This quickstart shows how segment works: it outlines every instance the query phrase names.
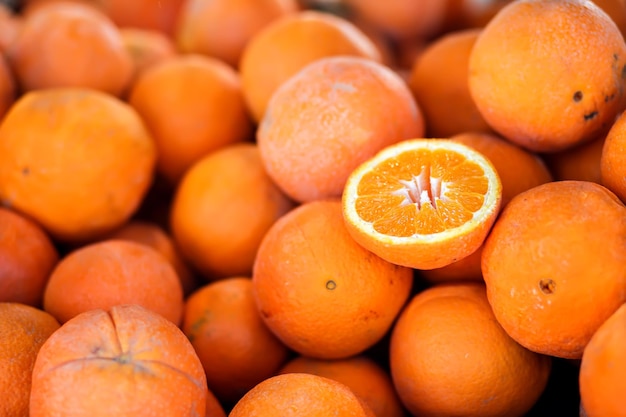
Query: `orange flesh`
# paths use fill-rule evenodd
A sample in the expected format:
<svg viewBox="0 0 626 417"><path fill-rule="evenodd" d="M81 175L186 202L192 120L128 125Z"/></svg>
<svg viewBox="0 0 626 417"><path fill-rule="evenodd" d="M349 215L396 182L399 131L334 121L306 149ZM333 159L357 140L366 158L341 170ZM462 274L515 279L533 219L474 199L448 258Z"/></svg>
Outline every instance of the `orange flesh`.
<svg viewBox="0 0 626 417"><path fill-rule="evenodd" d="M458 227L472 219L474 213L482 207L488 187L488 181L479 165L456 152L442 149L419 149L406 152L386 160L364 175L359 184L356 211L363 220L372 224L377 232L387 235L401 237L408 237L418 234L432 234Z"/></svg>

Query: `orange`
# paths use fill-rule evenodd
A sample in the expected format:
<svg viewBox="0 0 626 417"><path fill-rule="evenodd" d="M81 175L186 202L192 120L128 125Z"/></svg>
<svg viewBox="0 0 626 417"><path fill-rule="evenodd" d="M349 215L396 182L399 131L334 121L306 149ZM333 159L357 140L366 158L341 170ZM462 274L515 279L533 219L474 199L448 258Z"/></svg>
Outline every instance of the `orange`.
<svg viewBox="0 0 626 417"><path fill-rule="evenodd" d="M252 38L267 25L278 18L294 13L300 9L297 0L189 0L184 3L177 21L177 28L174 37L179 50L184 53L200 53L219 59L237 69L242 52Z"/></svg>
<svg viewBox="0 0 626 417"><path fill-rule="evenodd" d="M626 257L624 238L626 234L626 208L613 193L601 185L591 182L570 180L551 182L537 186L514 197L502 211L485 242L482 257L482 270L489 300L498 321L511 337L527 348L540 353L563 358L580 359L585 347L596 330L626 299L626 278L623 267Z"/></svg>
<svg viewBox="0 0 626 417"><path fill-rule="evenodd" d="M40 307L45 286L49 276L59 259L59 254L54 244L44 230L36 223L30 219L4 207L0 207L0 301L4 302L9 301Z"/></svg>
<svg viewBox="0 0 626 417"><path fill-rule="evenodd" d="M186 300L182 328L194 347L205 369L209 389L225 404L234 404L248 391L262 381L274 375L287 359L289 351L270 331L262 321L253 296L253 285L250 277L229 277L202 287L191 294Z"/></svg>
<svg viewBox="0 0 626 417"><path fill-rule="evenodd" d="M509 337L496 320L487 299L484 286L478 283L443 284L424 290L413 298L402 312L392 331L390 346L390 363L391 375L399 396L412 415L426 416L471 416L482 417L497 416L522 417L534 405L546 387L551 368L551 358L527 350Z"/></svg>
<svg viewBox="0 0 626 417"><path fill-rule="evenodd" d="M494 133L482 132L467 132L453 135L450 139L473 148L489 159L495 167L502 184L502 206L506 205L514 196L538 185L552 181L553 177L543 158L535 153L515 145Z"/></svg>
<svg viewBox="0 0 626 417"><path fill-rule="evenodd" d="M156 30L133 28L120 28L119 32L125 47L130 55L133 65L133 74L128 84L129 88L133 86L135 81L142 72L154 65L162 61L175 56L178 52L172 39L165 34Z"/></svg>
<svg viewBox="0 0 626 417"><path fill-rule="evenodd" d="M605 138L600 154L600 183L615 193L623 202L626 201L626 112L623 112L618 118L612 126Z"/></svg>
<svg viewBox="0 0 626 417"><path fill-rule="evenodd" d="M469 63L469 82L470 92L480 112L492 128L511 141L530 150L541 152L556 152L597 137L609 128L617 114L624 109L626 102L624 94L626 84L626 44L620 31L608 15L592 2L583 0L518 0L505 5L483 29L472 50Z"/></svg>
<svg viewBox="0 0 626 417"><path fill-rule="evenodd" d="M181 285L175 271L167 259L155 250L143 244L122 240L104 240L71 251L60 260L52 272L44 292L43 308L63 324L82 312L95 309L107 309L118 304L137 304L156 312L177 325L181 322L183 310L183 295Z"/></svg>
<svg viewBox="0 0 626 417"><path fill-rule="evenodd" d="M17 87L14 75L3 53L0 53L0 123L13 104L14 104L18 97Z"/></svg>
<svg viewBox="0 0 626 417"><path fill-rule="evenodd" d="M81 88L56 88L34 91L21 96L0 124L0 199L4 204L33 218L57 239L65 241L86 241L111 231L125 223L137 209L152 181L156 157L156 151L153 140L138 114L124 102L99 91Z"/></svg>
<svg viewBox="0 0 626 417"><path fill-rule="evenodd" d="M357 244L348 233L343 220L340 200L324 200L302 204L284 215L269 229L258 250L252 276L255 299L263 320L273 333L291 349L305 356L326 359L346 358L364 351L372 346L386 334L408 297L413 284L413 270L389 263Z"/></svg>
<svg viewBox="0 0 626 417"><path fill-rule="evenodd" d="M0 302L0 395L2 399L0 406L0 417L29 417L29 400L31 389L31 376L34 364L40 348L50 335L60 327L59 323L49 314L37 308L19 303L5 302Z"/></svg>
<svg viewBox="0 0 626 417"><path fill-rule="evenodd" d="M303 373L291 373L271 377L258 384L242 397L229 413L229 417L270 416L280 416L295 415L303 417L326 417L332 415L344 417L374 417L373 413L348 387L334 380L315 375Z"/></svg>
<svg viewBox="0 0 626 417"><path fill-rule="evenodd" d="M143 220L131 220L117 230L106 236L106 239L111 239L126 240L147 245L161 254L169 261L176 272L183 288L183 292L186 296L196 289L198 284L194 273L184 260L170 233L156 223Z"/></svg>
<svg viewBox="0 0 626 417"><path fill-rule="evenodd" d="M131 58L124 46L122 38L116 26L104 15L92 7L70 2L60 3L44 6L31 13L25 15L18 35L7 51L7 56L22 89L26 91L55 87L79 87L92 88L114 95L121 95L132 77L133 68Z"/></svg>
<svg viewBox="0 0 626 417"><path fill-rule="evenodd" d="M371 39L355 25L345 18L327 13L311 10L304 10L297 13L290 13L269 23L249 40L241 54L239 66L244 97L254 120L258 122L263 118L270 99L279 86L305 66L321 58L340 55L357 56L380 62L382 58L379 51Z"/></svg>
<svg viewBox="0 0 626 417"><path fill-rule="evenodd" d="M343 213L349 233L361 245L389 262L418 269L433 269L448 265L469 255L481 246L499 212L502 195L502 185L495 167L483 154L466 145L446 139L411 139L386 147L352 172L346 184L343 195Z"/></svg>
<svg viewBox="0 0 626 417"><path fill-rule="evenodd" d="M405 417L406 413L398 397L389 374L383 367L366 355L357 355L349 358L332 360L317 359L303 356L297 356L289 361L279 370L277 374L296 373L306 373L325 377L339 382L347 386L358 397L365 402L377 417Z"/></svg>
<svg viewBox="0 0 626 417"><path fill-rule="evenodd" d="M222 62L205 56L183 54L169 59L154 66L140 75L130 91L128 101L142 117L154 138L158 153L157 170L172 184L176 184L191 165L209 153L229 144L245 141L252 138L252 124L243 98L240 80L237 72Z"/></svg>
<svg viewBox="0 0 626 417"><path fill-rule="evenodd" d="M622 304L594 333L583 353L580 369L579 379L581 402L588 417L599 417L603 416L622 417L626 416L623 400L626 390L623 380L626 370L626 358L624 354L626 350L626 304Z"/></svg>
<svg viewBox="0 0 626 417"><path fill-rule="evenodd" d="M265 171L256 145L251 142L227 146L206 156L192 166L180 182L171 201L170 221L173 238L184 259L197 270L204 279L211 280L237 275L250 276L258 248L268 229L294 205L275 184Z"/></svg>
<svg viewBox="0 0 626 417"><path fill-rule="evenodd" d="M181 330L170 321L155 313L138 305L119 305L106 310L96 309L79 314L52 334L41 347L33 368L30 404L30 417L65 415L99 417L104 416L205 416L207 397L207 386L203 368L193 348Z"/></svg>
<svg viewBox="0 0 626 417"><path fill-rule="evenodd" d="M443 24L446 10L446 1L434 0L422 0L417 2L413 0L391 0L384 2L376 0L344 0L354 14L374 25L382 31L395 39L422 38L427 38L436 34Z"/></svg>
<svg viewBox="0 0 626 417"><path fill-rule="evenodd" d="M468 82L468 70L470 53L475 42L481 31L480 29L470 29L451 32L445 34L428 43L410 68L409 85L424 114L427 136L446 138L452 135L472 131L491 131L490 127L483 118L470 94Z"/></svg>
<svg viewBox="0 0 626 417"><path fill-rule="evenodd" d="M340 197L348 176L360 164L384 147L405 139L422 136L424 132L424 122L421 111L403 80L387 67L366 58L341 56L322 58L307 66L287 81L276 91L268 105L266 113L257 131L257 141L264 165L269 175L284 192L295 200L301 202Z"/></svg>
<svg viewBox="0 0 626 417"><path fill-rule="evenodd" d="M601 171L600 164L606 134L592 140L559 152L551 153L543 156L555 180L581 180L601 183Z"/></svg>

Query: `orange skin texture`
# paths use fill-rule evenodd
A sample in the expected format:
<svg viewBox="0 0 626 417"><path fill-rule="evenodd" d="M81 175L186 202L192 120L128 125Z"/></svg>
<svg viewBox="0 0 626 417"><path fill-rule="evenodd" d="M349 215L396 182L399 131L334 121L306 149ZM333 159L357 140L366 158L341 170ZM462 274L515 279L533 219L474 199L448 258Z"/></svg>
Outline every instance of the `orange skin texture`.
<svg viewBox="0 0 626 417"><path fill-rule="evenodd" d="M296 0L220 0L216 1L198 0L190 0L185 2L177 21L177 28L174 38L179 50L184 53L198 53L207 55L220 59L236 69L244 49L248 43L256 34L270 23L279 18L297 12L300 8Z"/></svg>
<svg viewBox="0 0 626 417"><path fill-rule="evenodd" d="M345 358L364 351L380 340L389 329L408 297L413 283L413 273L411 269L386 262L357 244L349 235L344 223L340 201L327 200L307 203L297 207L278 220L266 234L258 251L252 276L256 302L265 323L288 347L303 355L323 359Z"/></svg>
<svg viewBox="0 0 626 417"><path fill-rule="evenodd" d="M608 14L615 23L623 35L626 35L626 1L622 0L592 0L595 4L599 6L604 12Z"/></svg>
<svg viewBox="0 0 626 417"><path fill-rule="evenodd" d="M249 277L230 277L209 284L200 288L189 296L186 301L182 328L194 347L205 369L208 387L223 403L234 404L247 392L260 382L276 374L277 370L287 359L289 351L270 331L262 321L253 296L252 282Z"/></svg>
<svg viewBox="0 0 626 417"><path fill-rule="evenodd" d="M279 416L326 417L331 415L339 417L374 417L373 412L345 385L331 379L315 375L303 373L288 373L290 374L277 375L263 381L246 393L230 412L229 417L244 417L255 416L262 417Z"/></svg>
<svg viewBox="0 0 626 417"><path fill-rule="evenodd" d="M143 244L121 240L103 240L74 250L61 259L51 274L44 292L43 308L63 324L83 312L94 309L107 309L120 304L138 304L157 313L177 325L181 323L183 310L183 294L181 284L171 264L157 251Z"/></svg>
<svg viewBox="0 0 626 417"><path fill-rule="evenodd" d="M350 6L354 14L376 26L379 30L397 40L428 38L439 30L444 21L447 2L435 0L427 0L416 2L412 0L392 0L384 2L376 0L346 0L345 3Z"/></svg>
<svg viewBox="0 0 626 417"><path fill-rule="evenodd" d="M170 221L173 238L182 255L205 279L210 280L237 275L250 276L257 251L266 232L280 217L295 206L274 183L264 170L256 144L244 143L229 146L208 155L193 166L181 181L172 200Z"/></svg>
<svg viewBox="0 0 626 417"><path fill-rule="evenodd" d="M0 122L17 99L17 87L14 75L3 53L0 53Z"/></svg>
<svg viewBox="0 0 626 417"><path fill-rule="evenodd" d="M48 337L61 326L53 316L37 308L19 303L5 302L0 302L0 394L3 398L0 404L0 417L29 417L29 399L31 390L32 370L39 350Z"/></svg>
<svg viewBox="0 0 626 417"><path fill-rule="evenodd" d="M614 123L606 137L603 144L600 156L600 183L615 193L622 201L626 201L626 113L622 113Z"/></svg>
<svg viewBox="0 0 626 417"><path fill-rule="evenodd" d="M446 138L453 135L465 132L480 131L488 132L492 130L482 116L471 97L468 84L469 58L472 48L482 29L470 29L448 33L431 42L428 43L410 68L409 85L424 114L427 136Z"/></svg>
<svg viewBox="0 0 626 417"><path fill-rule="evenodd" d="M126 240L147 245L161 254L171 263L177 274L181 283L185 295L190 294L197 286L196 278L194 274L183 258L175 244L172 236L162 227L152 222L139 220L131 220L119 229L106 236L106 239L113 239Z"/></svg>
<svg viewBox="0 0 626 417"><path fill-rule="evenodd" d="M367 59L355 57L327 57L309 65L282 85L274 94L257 132L257 141L264 165L268 173L285 193L295 200L301 202L340 197L347 179L354 169L384 147L406 139L421 137L424 133L424 121L421 110L403 80L389 68Z"/></svg>
<svg viewBox="0 0 626 417"><path fill-rule="evenodd" d="M435 286L418 293L408 304L399 317L391 334L390 351L390 367L393 381L399 395L404 404L413 415L428 416L523 416L536 402L546 386L551 368L550 358L532 352L522 347L507 335L495 319L486 296L484 286L478 283L440 284L444 289L440 290Z"/></svg>
<svg viewBox="0 0 626 417"><path fill-rule="evenodd" d="M22 89L26 91L54 87L78 87L93 88L116 96L120 96L131 80L133 69L132 59L125 48L117 27L104 15L92 7L73 3L60 3L42 7L36 11L25 16L18 35L6 52L11 66Z"/></svg>
<svg viewBox="0 0 626 417"><path fill-rule="evenodd" d="M598 329L589 342L583 354L580 367L579 380L581 402L588 417L600 417L604 416L621 417L626 416L623 399L626 392L624 384L624 375L626 375L626 359L624 355L626 348L626 304L622 304Z"/></svg>
<svg viewBox="0 0 626 417"><path fill-rule="evenodd" d="M5 205L27 214L39 223L56 239L69 242L88 241L113 230L125 223L137 209L152 182L156 156L156 150L151 137L139 116L130 106L112 96L90 89L61 88L34 91L21 96L4 118L0 128L0 199Z"/></svg>
<svg viewBox="0 0 626 417"><path fill-rule="evenodd" d="M626 232L626 208L612 192L597 183L573 180L552 182L535 187L518 195L504 208L485 242L482 258L482 269L490 303L498 320L510 336L524 346L536 352L563 358L580 359L589 340L597 329L626 299L626 276L623 272L623 266L626 261L626 248L623 243Z"/></svg>
<svg viewBox="0 0 626 417"><path fill-rule="evenodd" d="M175 56L178 52L172 39L165 34L157 30L141 29L128 27L119 29L122 40L130 56L133 63L133 75L129 84L131 88L138 76L144 71L154 65L162 61Z"/></svg>
<svg viewBox="0 0 626 417"><path fill-rule="evenodd" d="M511 141L530 150L541 152L556 152L593 139L606 132L616 117L625 108L626 43L615 23L593 3L580 0L524 0L513 2L506 6L484 27L470 54L469 81L470 92L480 112L492 128Z"/></svg>
<svg viewBox="0 0 626 417"><path fill-rule="evenodd" d="M503 207L516 195L531 188L554 180L552 174L541 157L535 153L513 144L494 133L482 132L468 132L453 135L451 139L471 147L486 156L494 165L502 184L502 200L501 207Z"/></svg>
<svg viewBox="0 0 626 417"><path fill-rule="evenodd" d="M206 155L227 145L252 139L252 123L244 103L239 76L232 68L215 59L199 55L179 55L154 66L143 73L137 80L130 92L128 101L142 117L148 128L152 132L159 156L156 169L172 184L176 184L191 165Z"/></svg>
<svg viewBox="0 0 626 417"><path fill-rule="evenodd" d="M363 355L358 355L345 359L329 360L317 359L301 356L297 356L289 361L279 370L277 374L294 373L307 373L324 377L340 382L350 388L354 394L367 404L377 417L403 417L407 415L398 397L389 374L375 360Z"/></svg>
<svg viewBox="0 0 626 417"><path fill-rule="evenodd" d="M40 226L30 219L16 212L0 206L0 302L16 302L33 306L40 307L45 286L49 276L59 259L59 253L50 238Z"/></svg>
<svg viewBox="0 0 626 417"><path fill-rule="evenodd" d="M321 58L340 55L355 56L381 62L382 58L379 50L370 38L355 25L348 20L332 14L308 10L284 16L271 22L250 39L242 53L239 66L244 96L253 119L258 122L263 118L269 101L278 87L307 65Z"/></svg>
<svg viewBox="0 0 626 417"><path fill-rule="evenodd" d="M96 309L82 313L66 323L46 340L40 350L34 365L30 403L30 417L43 417L64 415L101 417L114 415L122 417L139 416L143 417L162 416L205 415L208 391L203 368L193 348L181 330L170 321L157 314L138 305L119 305L106 310Z"/></svg>
<svg viewBox="0 0 626 417"><path fill-rule="evenodd" d="M544 158L551 172L556 180L580 180L601 183L601 158L606 136L604 135L592 140L562 151L545 155Z"/></svg>

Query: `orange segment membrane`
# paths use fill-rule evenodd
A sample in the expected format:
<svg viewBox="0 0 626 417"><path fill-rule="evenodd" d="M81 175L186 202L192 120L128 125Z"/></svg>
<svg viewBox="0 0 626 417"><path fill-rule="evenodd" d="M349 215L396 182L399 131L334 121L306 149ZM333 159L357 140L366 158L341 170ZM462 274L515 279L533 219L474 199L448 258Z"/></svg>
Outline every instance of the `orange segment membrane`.
<svg viewBox="0 0 626 417"><path fill-rule="evenodd" d="M418 234L432 234L458 227L472 219L474 213L482 207L488 188L488 180L480 166L463 155L453 151L444 149L419 149L406 152L384 161L363 176L359 184L355 208L360 217L365 221L371 223L377 232L391 236L408 237Z"/></svg>

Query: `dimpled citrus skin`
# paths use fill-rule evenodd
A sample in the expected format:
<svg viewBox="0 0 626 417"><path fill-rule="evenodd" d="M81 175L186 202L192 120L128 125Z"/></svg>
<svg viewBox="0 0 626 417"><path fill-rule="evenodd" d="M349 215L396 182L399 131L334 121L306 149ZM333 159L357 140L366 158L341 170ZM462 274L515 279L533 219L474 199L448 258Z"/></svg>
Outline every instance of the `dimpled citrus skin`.
<svg viewBox="0 0 626 417"><path fill-rule="evenodd" d="M494 129L513 142L534 151L555 152L592 139L608 129L619 112L624 109L626 80L626 43L615 23L598 7L590 1L578 0L521 0L507 4L484 28L470 53L469 78L470 92L481 114Z"/></svg>
<svg viewBox="0 0 626 417"><path fill-rule="evenodd" d="M341 203L336 200L325 200L303 204L281 217L266 234L259 248L252 276L255 299L264 322L288 347L304 355L321 358L344 358L362 352L380 340L388 330L408 297L413 283L412 269L390 264L358 245L347 233L341 211Z"/></svg>
<svg viewBox="0 0 626 417"><path fill-rule="evenodd" d="M512 338L533 351L564 358L580 359L586 345L596 330L626 299L626 277L623 266L626 261L626 247L623 240L626 235L626 208L616 195L597 183L575 180L550 182L530 189L514 197L502 211L485 242L481 261L488 297L497 319Z"/></svg>
<svg viewBox="0 0 626 417"><path fill-rule="evenodd" d="M264 165L268 173L281 188L294 200L302 202L341 196L346 181L351 172L362 162L384 147L402 140L423 136L424 130L424 120L420 109L404 81L387 67L367 59L355 57L328 57L312 63L282 85L273 96L257 132L257 141Z"/></svg>

